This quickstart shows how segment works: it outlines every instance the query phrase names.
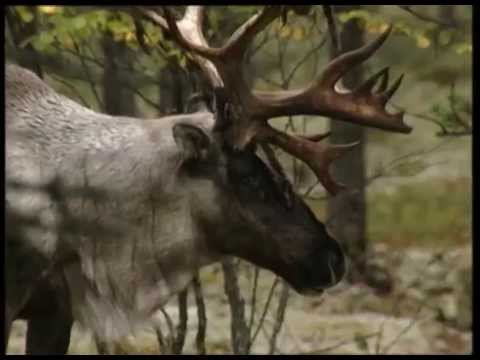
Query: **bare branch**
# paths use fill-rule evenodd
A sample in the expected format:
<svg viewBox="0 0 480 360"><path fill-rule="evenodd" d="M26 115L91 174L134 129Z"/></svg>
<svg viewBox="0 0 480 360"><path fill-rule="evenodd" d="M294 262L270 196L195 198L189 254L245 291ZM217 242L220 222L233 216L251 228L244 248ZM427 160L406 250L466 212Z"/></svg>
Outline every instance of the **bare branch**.
<svg viewBox="0 0 480 360"><path fill-rule="evenodd" d="M298 62L291 71L289 75L286 77L286 81L289 85L293 77L299 68L314 54L324 45L326 41L326 37L323 37L319 44L313 47L305 54L303 58L298 61Z"/></svg>
<svg viewBox="0 0 480 360"><path fill-rule="evenodd" d="M160 310L164 316L169 330L169 335L172 339L175 335L175 330L174 332L173 322L170 316L163 307L160 307Z"/></svg>
<svg viewBox="0 0 480 360"><path fill-rule="evenodd" d="M456 28L458 28L458 24L451 22L446 22L442 20L432 17L428 15L422 14L412 9L412 6L408 5L397 5L399 8L413 15L419 19L423 21L424 21L436 24L443 27Z"/></svg>
<svg viewBox="0 0 480 360"><path fill-rule="evenodd" d="M101 109L104 109L104 104L97 92L96 89L94 81L93 81L91 76L90 71L83 58L84 57L79 57L86 76L90 85L91 90L94 95L98 105ZM78 45L73 36L70 35L70 37L74 46L76 53L79 54L81 53L80 49Z"/></svg>
<svg viewBox="0 0 480 360"><path fill-rule="evenodd" d="M162 113L164 110L158 103L152 100L151 100L147 97L140 91L136 88L126 85L127 88L142 99L146 104L152 107L158 111L160 113Z"/></svg>
<svg viewBox="0 0 480 360"><path fill-rule="evenodd" d="M75 93L75 95L81 102L85 107L88 107L89 106L87 102L83 97L75 86L74 86L69 82L64 80L57 76L53 74L49 74L54 80L69 88L69 89Z"/></svg>
<svg viewBox="0 0 480 360"><path fill-rule="evenodd" d="M227 295L230 307L231 315L231 335L232 349L235 354L249 354L249 332L246 321L245 314L245 305L244 300L241 294L238 282L238 276L234 265L232 259L227 259L222 262L222 266L224 274L224 283L225 291Z"/></svg>
<svg viewBox="0 0 480 360"><path fill-rule="evenodd" d="M206 310L202 288L200 280L198 275L193 278L193 285L196 304L197 308L198 322L198 326L196 339L197 353L202 355L206 354L206 347L205 343L206 329L207 323Z"/></svg>
<svg viewBox="0 0 480 360"><path fill-rule="evenodd" d="M419 305L417 308L413 317L410 321L395 337L395 338L390 341L382 350L382 354L387 354L390 349L397 343L399 339L415 325L419 320L419 316L421 311L424 307L426 303L430 301L430 300L427 296Z"/></svg>
<svg viewBox="0 0 480 360"><path fill-rule="evenodd" d="M135 18L133 18L136 36L136 37L141 49L148 55L150 55L151 51L148 47L145 42L145 34L146 36L145 30L142 23L139 19Z"/></svg>
<svg viewBox="0 0 480 360"><path fill-rule="evenodd" d="M341 49L340 39L338 33L334 16L332 9L332 6L328 5L322 5L325 16L327 20L332 45L333 53L333 57L337 57L340 53Z"/></svg>
<svg viewBox="0 0 480 360"><path fill-rule="evenodd" d="M234 33L230 38L227 43L222 49L222 53L223 55L244 57L243 56L247 47L248 47L255 36L257 34L263 30L276 18L280 15L281 10L281 6L265 6L261 11L261 12L255 15L248 20L238 29Z"/></svg>
<svg viewBox="0 0 480 360"><path fill-rule="evenodd" d="M466 130L464 131L450 131L437 133L437 136L442 137L457 137L470 136L473 134L472 130Z"/></svg>
<svg viewBox="0 0 480 360"><path fill-rule="evenodd" d="M263 324L265 320L270 304L273 298L275 288L279 282L280 281L278 277L275 277L275 279L271 287L265 304L260 318L257 327L250 340L250 345L249 350L250 350L254 343L260 331L263 327Z"/></svg>
<svg viewBox="0 0 480 360"><path fill-rule="evenodd" d="M449 100L450 106L454 119L457 123L458 124L466 130L464 131L471 131L472 130L469 124L465 121L461 117L458 113L455 106L455 98L454 100L455 92L455 83L452 83L450 89L450 93Z"/></svg>
<svg viewBox="0 0 480 360"><path fill-rule="evenodd" d="M282 327L284 320L287 304L289 296L289 285L282 280L282 287L274 324L271 336L269 342L269 353L271 356L275 352L278 335Z"/></svg>
<svg viewBox="0 0 480 360"><path fill-rule="evenodd" d="M248 324L249 332L249 340L252 339L252 332L253 328L256 309L257 292L259 275L260 274L260 270L261 269L256 266L254 266L254 274L253 285L251 293L250 315L249 326ZM249 342L249 348L251 347L250 340Z"/></svg>
<svg viewBox="0 0 480 360"><path fill-rule="evenodd" d="M159 344L159 349L160 353L164 355L170 353L169 349L170 350L166 340L164 336L160 326L158 324L154 327L156 335L158 344Z"/></svg>
<svg viewBox="0 0 480 360"><path fill-rule="evenodd" d="M182 354L183 348L185 341L187 328L188 316L187 302L188 296L188 289L182 291L178 296L179 321L178 321L176 336L172 346L172 354Z"/></svg>
<svg viewBox="0 0 480 360"><path fill-rule="evenodd" d="M334 345L319 349L307 352L301 353L301 355L308 355L323 354L345 345L355 342L356 342L360 339L366 339L378 336L378 332L374 332L365 335L357 336L353 337L352 339L340 341Z"/></svg>

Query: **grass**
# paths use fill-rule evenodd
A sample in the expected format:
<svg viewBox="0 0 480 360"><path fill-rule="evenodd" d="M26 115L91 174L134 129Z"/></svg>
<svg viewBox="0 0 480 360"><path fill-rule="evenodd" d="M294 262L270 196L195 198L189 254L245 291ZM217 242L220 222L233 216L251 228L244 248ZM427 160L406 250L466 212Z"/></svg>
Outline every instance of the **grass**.
<svg viewBox="0 0 480 360"><path fill-rule="evenodd" d="M420 183L401 185L393 193L375 193L367 195L368 239L372 242L384 242L395 247L404 247L409 246L428 247L461 245L471 242L472 203L471 198L471 178L462 178L457 180L427 181ZM325 219L325 201L308 201L313 210L317 213L320 219Z"/></svg>

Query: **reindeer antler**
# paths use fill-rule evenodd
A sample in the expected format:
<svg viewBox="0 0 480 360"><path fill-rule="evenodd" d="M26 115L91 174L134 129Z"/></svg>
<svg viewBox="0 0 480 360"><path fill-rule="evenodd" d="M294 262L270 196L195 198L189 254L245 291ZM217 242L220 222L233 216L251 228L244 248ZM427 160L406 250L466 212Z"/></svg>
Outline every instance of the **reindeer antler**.
<svg viewBox="0 0 480 360"><path fill-rule="evenodd" d="M403 122L403 112L391 114L385 110L386 104L400 86L403 74L389 87L389 69L385 68L376 73L353 91L338 91L338 81L353 67L367 60L380 48L391 32L391 27L370 43L358 49L345 53L331 61L317 79L304 88L278 91L252 91L248 86L243 75L243 61L246 50L257 33L261 32L282 13L282 6L266 6L237 29L221 48L209 47L201 28L205 9L201 6L189 6L181 20L176 20L169 7L163 7L163 17L155 8L140 7L140 11L144 17L168 31L174 40L191 55L193 61L197 63L207 77L213 88L223 88L230 104L235 110L233 126L225 136L235 148L243 149L250 143L255 141L271 143L305 162L314 172L324 187L333 195L345 187L335 182L329 174L330 163L354 147L357 143L342 145L329 145L318 142L325 136L302 137L290 135L272 128L268 123L269 118L293 115L318 115L330 117L340 120L399 133L409 133L412 129ZM377 92L373 90L379 82Z"/></svg>

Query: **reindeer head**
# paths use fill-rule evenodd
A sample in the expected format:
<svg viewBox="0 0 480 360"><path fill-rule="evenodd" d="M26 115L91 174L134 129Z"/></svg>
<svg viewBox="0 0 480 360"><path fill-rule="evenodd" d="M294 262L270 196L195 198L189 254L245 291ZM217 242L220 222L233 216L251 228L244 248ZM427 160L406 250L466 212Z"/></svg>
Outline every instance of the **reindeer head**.
<svg viewBox="0 0 480 360"><path fill-rule="evenodd" d="M203 147L204 154L217 154L211 159L223 172L214 176L225 190L219 201L223 214L223 224L204 220L211 245L222 253L236 255L273 271L287 280L299 292L321 290L338 282L345 272L345 259L340 247L299 196L294 193L269 145L274 145L305 162L328 192L335 195L345 187L332 178L329 172L330 163L352 148L357 144L335 145L320 142L326 135L303 136L289 135L270 126L268 120L275 117L304 114L328 116L339 120L395 132L407 133L412 130L403 121L403 113L390 114L385 109L385 105L399 87L402 77L388 87L388 68L383 69L352 91L338 91L337 82L353 67L368 59L384 42L391 31L391 27L371 43L359 49L343 54L329 63L320 76L304 88L279 91L258 91L250 89L244 77L243 61L247 47L255 36L281 14L282 6L267 6L237 29L222 47L214 48L209 46L203 34L202 23L205 12L202 6L189 6L182 19L177 20L168 7L137 7L132 13L158 25L187 52L190 58L200 69L218 96L212 137L195 132L198 137L191 145ZM258 145L264 149L268 161L264 162L254 153ZM177 139L187 134L179 131ZM193 153L201 154L201 148Z"/></svg>

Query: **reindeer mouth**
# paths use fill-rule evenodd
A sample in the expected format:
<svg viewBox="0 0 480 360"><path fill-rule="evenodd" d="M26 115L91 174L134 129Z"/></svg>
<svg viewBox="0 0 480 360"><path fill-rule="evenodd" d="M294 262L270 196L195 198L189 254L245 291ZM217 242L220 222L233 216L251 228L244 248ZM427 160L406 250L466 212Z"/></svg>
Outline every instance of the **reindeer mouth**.
<svg viewBox="0 0 480 360"><path fill-rule="evenodd" d="M316 287L312 288L307 288L299 290L297 290L298 293L303 296L307 296L318 297L322 295L325 291L326 290L322 287Z"/></svg>
<svg viewBox="0 0 480 360"><path fill-rule="evenodd" d="M318 285L305 287L296 287L295 290L300 294L306 296L319 296L323 294L325 290L336 285L340 279L337 275L334 269L333 259L329 258L327 262L329 275L329 283L327 284Z"/></svg>

